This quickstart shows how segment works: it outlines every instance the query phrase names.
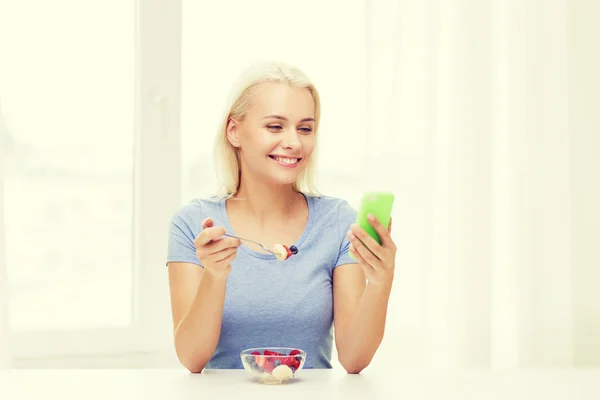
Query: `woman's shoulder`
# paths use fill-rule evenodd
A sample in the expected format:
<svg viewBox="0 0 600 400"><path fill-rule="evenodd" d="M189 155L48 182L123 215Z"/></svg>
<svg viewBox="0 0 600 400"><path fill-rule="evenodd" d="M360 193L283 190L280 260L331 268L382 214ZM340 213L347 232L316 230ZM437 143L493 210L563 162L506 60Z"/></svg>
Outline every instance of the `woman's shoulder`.
<svg viewBox="0 0 600 400"><path fill-rule="evenodd" d="M213 216L217 210L218 211L222 201L223 200L215 196L216 197L196 198L192 199L181 205L172 213L172 222L183 222L198 221L199 217L203 219L206 216Z"/></svg>

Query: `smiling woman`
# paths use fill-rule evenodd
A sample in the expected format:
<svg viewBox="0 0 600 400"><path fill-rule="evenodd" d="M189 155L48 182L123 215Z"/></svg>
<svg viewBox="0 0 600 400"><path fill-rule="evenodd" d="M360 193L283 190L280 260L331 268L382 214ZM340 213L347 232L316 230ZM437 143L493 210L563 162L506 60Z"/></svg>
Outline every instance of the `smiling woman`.
<svg viewBox="0 0 600 400"><path fill-rule="evenodd" d="M314 186L314 156L320 120L320 98L316 87L300 69L281 62L259 63L244 71L235 83L215 142L216 158L220 163L221 187L217 194L205 199L195 199L174 212L168 244L168 259L171 300L176 352L182 364L191 371L200 372L205 368L242 368L241 351L257 347L286 347L300 349L308 354L303 368L331 368L334 335L340 363L350 373L358 373L369 364L382 339L393 273L385 273L386 278L365 282L364 270L393 272L395 248L388 232L376 220L373 225L383 239L385 259L358 258L358 262L350 258L351 243L361 255L368 252L349 232L356 218L356 211L344 199L317 194ZM299 252L282 264L274 254L227 235L239 235L273 247L273 243L295 243ZM359 227L355 234L359 237L365 233Z"/></svg>
<svg viewBox="0 0 600 400"><path fill-rule="evenodd" d="M240 175L232 172L240 168L252 173L248 177L259 176L272 183L290 183L294 188L314 193L312 152L315 146L315 136L319 126L320 114L320 101L316 88L301 74L289 66L285 78L280 77L286 73L281 70L287 66L274 64L266 66L258 64L241 75L241 81L235 83L240 87L250 86L237 98L230 99L231 111L222 122L221 130L226 134L219 134L217 138L215 159L219 161L220 177L223 184L218 194L230 196L237 192L241 183ZM239 135L240 131L246 131L247 135ZM246 184L253 185L253 181ZM256 85L259 80L262 84Z"/></svg>

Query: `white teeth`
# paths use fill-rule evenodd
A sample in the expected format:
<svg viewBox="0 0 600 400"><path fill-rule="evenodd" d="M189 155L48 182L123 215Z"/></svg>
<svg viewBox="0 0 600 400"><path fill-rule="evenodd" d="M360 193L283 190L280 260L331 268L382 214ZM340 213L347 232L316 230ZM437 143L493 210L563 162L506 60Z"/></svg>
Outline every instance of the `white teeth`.
<svg viewBox="0 0 600 400"><path fill-rule="evenodd" d="M276 157L275 160L281 163L288 164L294 164L299 160L297 159L292 159Z"/></svg>

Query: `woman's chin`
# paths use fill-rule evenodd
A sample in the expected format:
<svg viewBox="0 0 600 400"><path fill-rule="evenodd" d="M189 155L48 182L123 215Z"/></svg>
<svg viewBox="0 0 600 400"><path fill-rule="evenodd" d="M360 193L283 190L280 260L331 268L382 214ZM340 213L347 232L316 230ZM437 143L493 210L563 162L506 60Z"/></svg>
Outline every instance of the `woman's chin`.
<svg viewBox="0 0 600 400"><path fill-rule="evenodd" d="M297 181L298 177L298 173L289 173L287 174L273 174L268 176L267 179L268 182L275 185L289 185L293 184Z"/></svg>

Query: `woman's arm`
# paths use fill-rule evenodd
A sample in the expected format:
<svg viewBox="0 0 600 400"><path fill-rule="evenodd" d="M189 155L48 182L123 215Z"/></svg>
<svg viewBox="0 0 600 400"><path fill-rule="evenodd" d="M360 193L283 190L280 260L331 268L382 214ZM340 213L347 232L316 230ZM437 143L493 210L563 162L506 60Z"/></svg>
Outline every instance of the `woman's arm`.
<svg viewBox="0 0 600 400"><path fill-rule="evenodd" d="M351 224L351 229L347 234L350 254L353 254L358 264L349 263L336 267L333 274L334 308L334 319L339 360L348 373L358 373L368 366L382 340L384 335L388 303L394 277L396 246L391 236L391 219L387 230L374 216L368 215L369 222L377 232L381 240L381 246L361 228L355 224Z"/></svg>
<svg viewBox="0 0 600 400"><path fill-rule="evenodd" d="M169 280L174 331L174 338L176 353L179 360L188 370L194 373L201 372L210 360L216 348L220 335L226 284L226 276L217 276L207 272L200 266L188 263L174 262L169 264Z"/></svg>
<svg viewBox="0 0 600 400"><path fill-rule="evenodd" d="M339 361L347 372L353 374L359 373L369 365L382 340L384 335L388 303L392 284L386 285L365 284L365 276L360 265L356 264L348 264L337 267L334 271L334 317L336 346Z"/></svg>

